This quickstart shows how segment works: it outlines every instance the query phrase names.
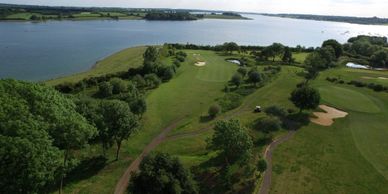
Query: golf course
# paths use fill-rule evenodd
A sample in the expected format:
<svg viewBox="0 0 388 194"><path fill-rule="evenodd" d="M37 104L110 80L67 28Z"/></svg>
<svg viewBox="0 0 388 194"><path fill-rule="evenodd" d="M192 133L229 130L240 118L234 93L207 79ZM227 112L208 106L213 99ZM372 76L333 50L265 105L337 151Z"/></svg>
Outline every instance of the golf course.
<svg viewBox="0 0 388 194"><path fill-rule="evenodd" d="M26 169L18 167L12 159L22 160L24 165L30 165L28 173L45 172L48 178L39 173L29 179L39 182L40 186L28 187L31 183L20 181L22 191L52 193L188 193L245 193L259 194L278 193L350 193L355 194L372 193L381 194L388 193L388 81L388 71L384 69L388 55L380 50L368 58L352 49L353 44L346 48L335 40L326 40L320 48L288 47L276 42L266 47L242 46L230 41L218 46L205 46L186 44L168 44L127 48L99 61L88 71L38 83L32 83L8 79L0 81L0 101L5 105L0 111L2 122L1 127L13 129L19 125L18 131L2 130L4 145L15 151L8 153L5 164L21 173ZM353 69L344 65L355 60L363 61L380 69ZM44 127L30 135L25 130L27 125ZM359 41L378 42L378 37L358 36ZM31 146L19 148L19 136L27 139ZM12 191L15 187L4 185L4 190ZM47 147L35 147L34 141ZM380 45L373 48L386 48Z"/></svg>

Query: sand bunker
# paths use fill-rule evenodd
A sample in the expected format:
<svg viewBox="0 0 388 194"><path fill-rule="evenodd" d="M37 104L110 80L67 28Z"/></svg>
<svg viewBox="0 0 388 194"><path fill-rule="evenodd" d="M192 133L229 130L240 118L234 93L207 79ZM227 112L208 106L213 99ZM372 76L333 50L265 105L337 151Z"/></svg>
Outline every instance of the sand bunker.
<svg viewBox="0 0 388 194"><path fill-rule="evenodd" d="M326 112L316 112L312 113L318 118L310 118L310 121L319 125L326 126L330 126L334 123L334 119L338 118L342 118L348 115L348 113L335 109L335 108L324 105L320 105L319 108L320 108Z"/></svg>
<svg viewBox="0 0 388 194"><path fill-rule="evenodd" d="M388 80L388 78L386 77L376 77L378 78L374 77L369 77L365 76L361 78L366 79L375 79Z"/></svg>
<svg viewBox="0 0 388 194"><path fill-rule="evenodd" d="M207 65L206 64L206 62L200 61L198 63L197 61L194 65L199 67Z"/></svg>

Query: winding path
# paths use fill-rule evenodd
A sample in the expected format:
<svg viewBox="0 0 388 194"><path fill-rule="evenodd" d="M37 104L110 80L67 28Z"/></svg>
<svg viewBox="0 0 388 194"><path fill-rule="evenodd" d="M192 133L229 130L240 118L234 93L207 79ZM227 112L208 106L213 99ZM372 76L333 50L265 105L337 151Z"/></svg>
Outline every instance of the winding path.
<svg viewBox="0 0 388 194"><path fill-rule="evenodd" d="M144 148L142 152L130 165L120 179L116 185L115 189L114 194L124 194L127 189L129 182L132 171L133 172L137 171L139 168L140 163L146 155L147 155L161 143L166 139L167 135L172 129L176 128L178 123L184 119L185 117L176 120L172 122L172 124L164 128L160 134L156 137Z"/></svg>
<svg viewBox="0 0 388 194"><path fill-rule="evenodd" d="M269 145L267 147L264 154L264 157L267 163L267 168L265 172L264 173L264 177L262 183L258 192L258 194L268 194L270 189L271 184L272 172L272 155L274 150L278 145L283 143L287 141L294 135L296 131L289 131L287 134L279 138L274 141Z"/></svg>

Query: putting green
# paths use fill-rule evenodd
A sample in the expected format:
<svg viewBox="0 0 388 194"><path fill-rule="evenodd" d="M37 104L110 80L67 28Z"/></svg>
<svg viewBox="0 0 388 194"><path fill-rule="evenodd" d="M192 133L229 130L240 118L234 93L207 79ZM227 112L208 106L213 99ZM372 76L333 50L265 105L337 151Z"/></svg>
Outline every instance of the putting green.
<svg viewBox="0 0 388 194"><path fill-rule="evenodd" d="M323 86L319 88L323 101L338 108L342 108L342 109L368 113L376 113L380 112L380 108L376 105L370 97L357 91L341 87L335 86Z"/></svg>
<svg viewBox="0 0 388 194"><path fill-rule="evenodd" d="M206 65L201 67L196 67L198 68L198 72L197 73L196 78L203 81L214 82L227 82L232 76L235 73L238 66L229 62L225 61L225 57L221 56L219 56L216 52L210 51L191 51L191 52L187 54L191 55L196 54L195 58L200 58L202 62L203 61L206 62Z"/></svg>

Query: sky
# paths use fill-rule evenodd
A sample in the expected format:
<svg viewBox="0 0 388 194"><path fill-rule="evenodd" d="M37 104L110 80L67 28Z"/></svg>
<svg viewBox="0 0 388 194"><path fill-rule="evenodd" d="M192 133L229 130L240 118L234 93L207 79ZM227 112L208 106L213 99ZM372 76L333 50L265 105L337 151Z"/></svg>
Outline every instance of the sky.
<svg viewBox="0 0 388 194"><path fill-rule="evenodd" d="M0 3L23 4L45 5L56 6L85 6L108 7L144 8L174 8L197 9L236 11L248 12L271 13L289 13L312 14L335 15L351 16L370 17L375 16L388 18L388 0L32 0L0 0Z"/></svg>

